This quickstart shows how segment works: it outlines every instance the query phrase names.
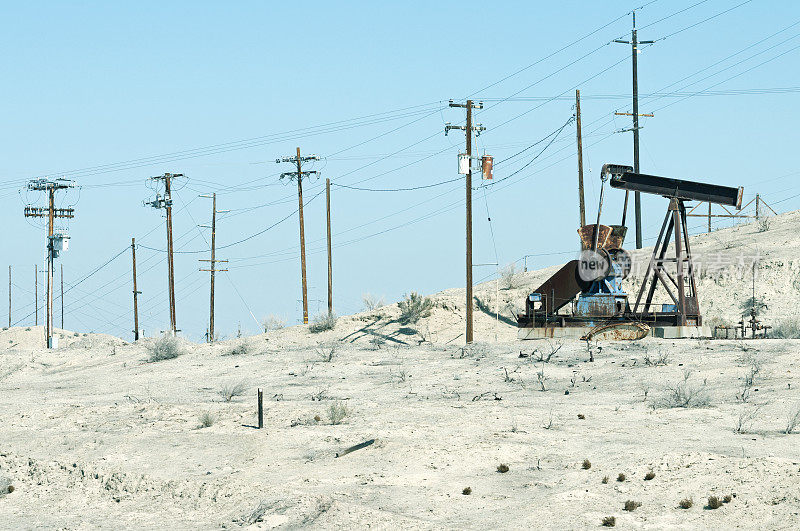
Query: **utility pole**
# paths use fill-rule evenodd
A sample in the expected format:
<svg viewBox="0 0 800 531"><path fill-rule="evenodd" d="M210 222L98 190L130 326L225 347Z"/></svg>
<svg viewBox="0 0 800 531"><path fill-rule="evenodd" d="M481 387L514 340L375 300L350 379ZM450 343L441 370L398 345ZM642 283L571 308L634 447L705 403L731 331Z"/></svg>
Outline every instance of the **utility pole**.
<svg viewBox="0 0 800 531"><path fill-rule="evenodd" d="M479 124L472 126L472 108L483 109L483 103L474 104L472 100L467 100L464 104L456 103L451 99L448 103L450 107L466 108L466 126L445 125L445 135L452 129L465 130L466 144L466 157L468 162L466 174L466 319L465 342L470 345L473 341L473 319L472 270L473 266L472 261L472 134L474 130L478 135L486 128Z"/></svg>
<svg viewBox="0 0 800 531"><path fill-rule="evenodd" d="M46 348L55 348L53 337L53 318L54 260L62 250L66 250L69 236L62 232L56 234L54 225L56 219L64 218L69 219L74 218L74 208L55 208L55 192L74 187L74 182L63 179L50 180L46 179L37 179L28 182L28 190L48 192L48 207L25 206L24 211L25 217L39 217L48 219L47 234L47 272L46 295ZM37 325L38 323L38 267L37 269L36 281L37 301Z"/></svg>
<svg viewBox="0 0 800 531"><path fill-rule="evenodd" d="M633 119L634 166L634 172L639 174L639 116L646 116L653 117L649 114L640 115L638 109L638 71L637 64L638 46L641 44L652 44L656 41L638 41L636 26L635 9L632 14L633 16L633 23L631 37L631 41L616 40L612 41L618 43L630 44L632 51L632 79L633 113L615 113L615 115L632 115ZM642 233L641 206L641 193L636 190L634 199L635 219L636 248L641 249L643 244ZM625 225L629 192L626 190L623 212L623 220L622 224Z"/></svg>
<svg viewBox="0 0 800 531"><path fill-rule="evenodd" d="M132 238L131 248L132 252L133 276L133 298L134 320L134 340L138 342L139 336L138 304L138 296L141 292L137 290L136 258L135 251L135 238Z"/></svg>
<svg viewBox="0 0 800 531"><path fill-rule="evenodd" d="M35 326L38 326L38 265L35 265L34 272L35 270Z"/></svg>
<svg viewBox="0 0 800 531"><path fill-rule="evenodd" d="M760 211L760 195L756 193L755 202L755 217L757 221L759 219Z"/></svg>
<svg viewBox="0 0 800 531"><path fill-rule="evenodd" d="M580 96L580 90L576 90L576 120L578 160L578 180L580 226L581 228L586 224L585 217L584 187L583 176L582 140L581 119Z"/></svg>
<svg viewBox="0 0 800 531"><path fill-rule="evenodd" d="M296 147L296 157L285 157L276 160L276 163L285 163L287 162L296 164L296 172L285 172L281 174L280 178L296 179L298 187L298 195L299 207L298 207L300 231L301 269L301 278L303 302L303 323L308 325L308 306L307 287L306 264L304 226L302 188L302 181L304 177L318 174L318 171L302 171L302 162L318 160L321 158L316 155L301 157L300 148Z"/></svg>
<svg viewBox="0 0 800 531"><path fill-rule="evenodd" d="M61 305L61 329L64 330L64 281L63 268L63 264L60 265L61 287L60 301Z"/></svg>
<svg viewBox="0 0 800 531"><path fill-rule="evenodd" d="M209 269L200 269L200 271L210 272L210 301L209 324L207 335L207 339L209 343L214 343L214 321L215 317L214 313L215 305L215 273L218 271L227 271L227 269L216 269L216 262L227 262L227 260L216 260L215 255L216 214L223 211L216 210L216 192L210 196L204 194L200 197L212 198L212 222L210 227L211 231L211 256L210 260L199 260L203 262L207 261L211 263ZM202 227L210 228L207 225Z"/></svg>
<svg viewBox="0 0 800 531"><path fill-rule="evenodd" d="M330 194L330 179L326 179L326 204L327 226L327 242L328 264L328 314L332 315L333 311L332 276L332 249L331 226Z"/></svg>
<svg viewBox="0 0 800 531"><path fill-rule="evenodd" d="M173 334L177 334L175 302L174 275L173 244L172 217L172 204L171 189L172 179L185 176L182 174L166 173L160 176L151 177L150 181L164 181L164 194L163 199L158 192L154 201L144 203L154 208L166 210L167 250L168 280L168 285L170 309L170 321L171 329Z"/></svg>
<svg viewBox="0 0 800 531"><path fill-rule="evenodd" d="M10 329L12 322L12 267L13 266L9 265L9 295L8 326Z"/></svg>

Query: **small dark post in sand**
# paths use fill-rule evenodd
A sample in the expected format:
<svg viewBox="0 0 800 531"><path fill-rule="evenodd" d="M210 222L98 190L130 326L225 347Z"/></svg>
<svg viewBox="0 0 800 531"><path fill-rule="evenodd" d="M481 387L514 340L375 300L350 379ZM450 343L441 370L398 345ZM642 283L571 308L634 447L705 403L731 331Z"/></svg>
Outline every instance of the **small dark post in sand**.
<svg viewBox="0 0 800 531"><path fill-rule="evenodd" d="M263 428L263 392L260 387L258 390L258 428L261 429Z"/></svg>

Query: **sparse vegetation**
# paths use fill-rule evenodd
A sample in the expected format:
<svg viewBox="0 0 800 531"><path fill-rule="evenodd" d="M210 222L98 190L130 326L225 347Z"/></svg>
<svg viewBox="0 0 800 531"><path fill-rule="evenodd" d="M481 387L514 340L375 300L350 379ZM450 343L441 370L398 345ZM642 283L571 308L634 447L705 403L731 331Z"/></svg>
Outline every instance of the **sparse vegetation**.
<svg viewBox="0 0 800 531"><path fill-rule="evenodd" d="M245 355L249 353L251 349L249 344L245 340L231 349L228 353L228 355L235 356L241 355Z"/></svg>
<svg viewBox="0 0 800 531"><path fill-rule="evenodd" d="M547 391L546 382L549 378L545 375L544 370L544 363L541 368L536 374L538 383L542 392Z"/></svg>
<svg viewBox="0 0 800 531"><path fill-rule="evenodd" d="M401 313L399 320L402 325L415 324L422 318L430 317L433 306L433 302L430 298L422 296L416 292L412 292L404 297L405 298L397 303Z"/></svg>
<svg viewBox="0 0 800 531"><path fill-rule="evenodd" d="M714 496L709 496L707 501L707 505L706 508L711 510L716 509L722 506L722 503L718 497Z"/></svg>
<svg viewBox="0 0 800 531"><path fill-rule="evenodd" d="M308 330L312 333L320 333L326 331L333 330L337 322L338 318L334 312L319 314L313 318Z"/></svg>
<svg viewBox="0 0 800 531"><path fill-rule="evenodd" d="M756 417L763 407L763 405L746 406L742 406L742 410L739 415L734 430L735 433L740 434L748 433Z"/></svg>
<svg viewBox="0 0 800 531"><path fill-rule="evenodd" d="M209 412L205 412L200 415L200 428L206 428L211 427L216 421L216 417Z"/></svg>
<svg viewBox="0 0 800 531"><path fill-rule="evenodd" d="M651 470L649 471L648 471L644 477L644 480L649 481L655 478L655 472Z"/></svg>
<svg viewBox="0 0 800 531"><path fill-rule="evenodd" d="M768 307L763 297L751 296L741 303L740 307L746 317L750 315L753 310L757 316L761 314L762 310L768 309Z"/></svg>
<svg viewBox="0 0 800 531"><path fill-rule="evenodd" d="M788 414L786 427L784 432L787 434L791 434L800 423L800 404L796 404L793 408L791 408Z"/></svg>
<svg viewBox="0 0 800 531"><path fill-rule="evenodd" d="M775 324L770 333L771 337L783 339L800 339L800 320L794 319L785 319Z"/></svg>
<svg viewBox="0 0 800 531"><path fill-rule="evenodd" d="M630 512L634 511L643 504L640 502L635 501L631 500L627 500L624 504L624 510Z"/></svg>
<svg viewBox="0 0 800 531"><path fill-rule="evenodd" d="M469 495L472 493L472 489L470 487L466 487L462 490L462 494L465 495Z"/></svg>
<svg viewBox="0 0 800 531"><path fill-rule="evenodd" d="M586 418L584 414L578 414L577 417L579 420L585 420L585 418Z"/></svg>
<svg viewBox="0 0 800 531"><path fill-rule="evenodd" d="M506 473L510 470L509 469L508 465L504 464L500 464L497 468L497 472L502 473Z"/></svg>
<svg viewBox="0 0 800 531"><path fill-rule="evenodd" d="M591 468L591 463L588 459L584 459L582 463L582 468L585 470L587 470Z"/></svg>
<svg viewBox="0 0 800 531"><path fill-rule="evenodd" d="M663 352L659 352L657 357L651 357L649 353L646 353L644 356L643 361L646 366L666 366L669 362L669 355Z"/></svg>
<svg viewBox="0 0 800 531"><path fill-rule="evenodd" d="M548 352L543 351L538 349L539 348L534 349L530 357L532 361L545 363L550 361L557 352L562 348L563 344L559 343L554 346L548 342Z"/></svg>
<svg viewBox="0 0 800 531"><path fill-rule="evenodd" d="M385 301L383 297L379 298L369 293L362 294L362 299L363 305L365 310L371 312L376 310L381 307L385 306Z"/></svg>
<svg viewBox="0 0 800 531"><path fill-rule="evenodd" d="M13 485L9 485L7 488L7 492L10 494L14 492L15 488Z"/></svg>
<svg viewBox="0 0 800 531"><path fill-rule="evenodd" d="M681 509L688 509L692 507L693 505L693 499L691 498L685 498L681 500L680 501L678 505Z"/></svg>
<svg viewBox="0 0 800 531"><path fill-rule="evenodd" d="M263 329L265 333L278 330L284 328L286 324L285 320L284 320L273 314L272 314L262 320L261 324Z"/></svg>
<svg viewBox="0 0 800 531"><path fill-rule="evenodd" d="M602 526L607 527L615 527L616 523L616 518L613 516L607 516L603 518L602 517L601 524Z"/></svg>
<svg viewBox="0 0 800 531"><path fill-rule="evenodd" d="M706 383L705 379L701 384L690 383L689 380L692 371L686 370L681 381L674 385L667 387L664 395L661 400L653 405L668 408L694 408L705 407L710 404L710 398L706 390Z"/></svg>
<svg viewBox="0 0 800 531"><path fill-rule="evenodd" d="M622 482L626 481L626 475L623 473L619 473L617 478L617 482Z"/></svg>
<svg viewBox="0 0 800 531"><path fill-rule="evenodd" d="M149 347L150 355L148 362L155 362L177 358L178 356L182 354L179 341L176 337L169 334L165 334Z"/></svg>
<svg viewBox="0 0 800 531"><path fill-rule="evenodd" d="M604 476L601 481L602 484L607 484L609 482L609 478L608 476Z"/></svg>
<svg viewBox="0 0 800 531"><path fill-rule="evenodd" d="M766 232L770 230L771 226L771 222L770 218L765 217L757 221L757 231L760 232Z"/></svg>
<svg viewBox="0 0 800 531"><path fill-rule="evenodd" d="M722 501L726 504L731 502L732 500L732 495L728 494L724 496Z"/></svg>
<svg viewBox="0 0 800 531"><path fill-rule="evenodd" d="M223 386L219 392L220 396L227 402L229 402L235 397L242 396L246 392L247 388L246 384L242 381L235 384L227 384Z"/></svg>
<svg viewBox="0 0 800 531"><path fill-rule="evenodd" d="M349 411L346 405L342 402L335 402L329 406L327 413L328 419L331 425L336 425L341 424L344 418L349 415Z"/></svg>
<svg viewBox="0 0 800 531"><path fill-rule="evenodd" d="M515 263L510 263L501 269L499 273L500 277L500 284L503 289L508 290L521 288L523 284L523 277L520 271L519 272Z"/></svg>
<svg viewBox="0 0 800 531"><path fill-rule="evenodd" d="M331 362L336 354L337 347L334 343L329 345L319 345L315 350L319 358L323 362Z"/></svg>

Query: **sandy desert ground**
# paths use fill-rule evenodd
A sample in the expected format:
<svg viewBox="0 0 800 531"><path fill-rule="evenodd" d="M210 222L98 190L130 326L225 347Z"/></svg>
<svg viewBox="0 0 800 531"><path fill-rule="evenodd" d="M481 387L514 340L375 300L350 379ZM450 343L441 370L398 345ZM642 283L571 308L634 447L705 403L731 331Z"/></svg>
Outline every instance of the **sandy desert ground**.
<svg viewBox="0 0 800 531"><path fill-rule="evenodd" d="M517 341L510 316L527 292L554 270L550 268L521 274L518 284L497 294L494 281L477 287L476 344L463 347L463 288L433 294L433 314L414 325L399 325L397 304L339 319L335 330L314 334L301 325L210 345L181 342L181 357L148 363L152 337L134 344L109 336L61 331L61 349L42 350L42 328L13 328L0 333L0 486L14 491L0 496L0 529L26 529L371 528L384 529L599 529L602 518L614 516L618 528L800 529L800 422L794 433L785 434L789 417L800 405L800 340L646 340L588 345L582 342ZM768 325L800 314L800 213L775 217L767 231L751 224L694 237L693 251L706 256L760 255L759 290L767 304L763 316ZM750 295L751 276L735 272L738 262L723 271L701 275L699 292L707 320L738 321L741 302ZM256 430L256 388L264 389L264 429ZM244 393L226 402L219 392L241 382ZM708 496L731 497L717 509L707 508ZM330 422L331 406L347 409L339 424ZM374 439L374 444L337 458L347 447ZM632 511L623 510L626 501L642 503ZM682 393L689 407L673 407ZM692 508L679 508L682 499L693 499ZM625 281L632 293L637 279Z"/></svg>

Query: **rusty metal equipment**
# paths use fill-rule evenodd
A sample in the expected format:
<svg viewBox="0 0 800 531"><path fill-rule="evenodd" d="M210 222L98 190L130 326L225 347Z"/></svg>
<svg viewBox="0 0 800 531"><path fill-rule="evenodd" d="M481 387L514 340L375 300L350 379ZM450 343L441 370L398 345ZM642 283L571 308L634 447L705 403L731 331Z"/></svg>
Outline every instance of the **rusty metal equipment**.
<svg viewBox="0 0 800 531"><path fill-rule="evenodd" d="M602 168L597 223L583 226L578 230L582 250L580 259L569 262L526 298L525 313L517 315L519 338L559 337L588 338L602 336L615 339L638 339L651 332L659 337L708 337L712 333L703 325L698 302L695 274L689 243L685 201L706 201L740 208L743 189L634 173L629 166L606 164ZM603 185L610 179L611 188L661 195L669 199L668 209L633 308L621 284L632 269L631 257L622 247L628 229L622 225L605 226L600 223L603 198ZM673 303L656 305L653 301L655 290L660 283ZM673 236L675 256L666 257ZM675 263L673 273L666 266Z"/></svg>

